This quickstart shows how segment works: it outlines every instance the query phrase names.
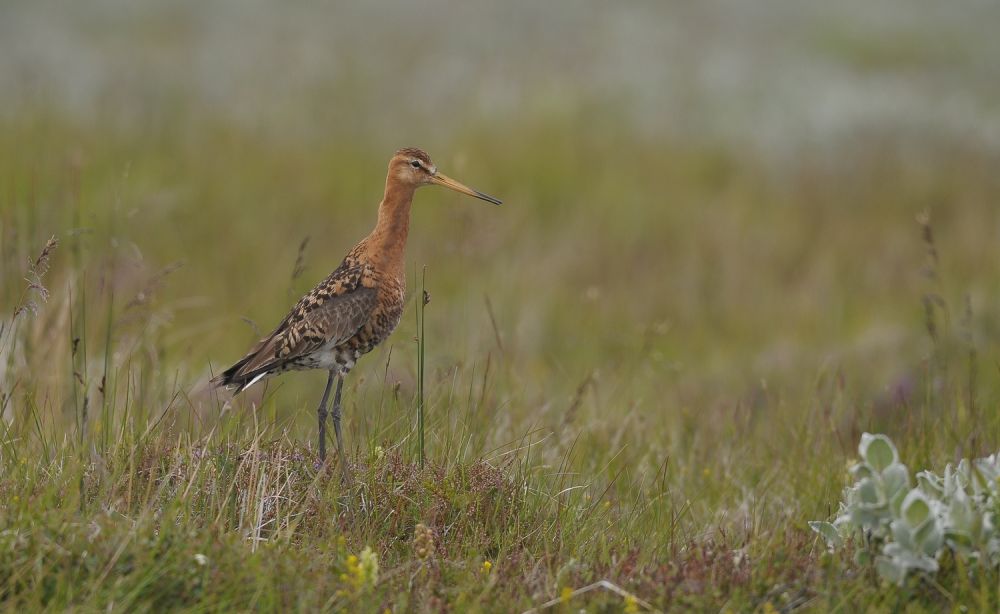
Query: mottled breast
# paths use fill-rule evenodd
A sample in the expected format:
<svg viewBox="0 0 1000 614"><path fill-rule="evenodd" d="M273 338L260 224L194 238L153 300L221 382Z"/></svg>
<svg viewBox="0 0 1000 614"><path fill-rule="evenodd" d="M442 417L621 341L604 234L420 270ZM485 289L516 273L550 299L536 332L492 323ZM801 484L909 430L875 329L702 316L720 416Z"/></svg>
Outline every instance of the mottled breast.
<svg viewBox="0 0 1000 614"><path fill-rule="evenodd" d="M375 282L378 289L378 300L376 306L368 320L355 335L343 345L355 353L357 357L369 352L388 338L398 324L401 318L404 304L405 292L405 286L402 280L394 277L376 274L377 278Z"/></svg>

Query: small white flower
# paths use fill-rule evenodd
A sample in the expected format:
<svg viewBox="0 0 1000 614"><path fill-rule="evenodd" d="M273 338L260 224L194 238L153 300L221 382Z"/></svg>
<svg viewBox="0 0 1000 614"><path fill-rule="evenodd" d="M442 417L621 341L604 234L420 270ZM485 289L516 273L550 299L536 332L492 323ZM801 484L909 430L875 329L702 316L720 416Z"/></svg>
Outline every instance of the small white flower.
<svg viewBox="0 0 1000 614"><path fill-rule="evenodd" d="M193 556L196 563L201 566L205 566L208 562L208 558L205 554L198 553Z"/></svg>

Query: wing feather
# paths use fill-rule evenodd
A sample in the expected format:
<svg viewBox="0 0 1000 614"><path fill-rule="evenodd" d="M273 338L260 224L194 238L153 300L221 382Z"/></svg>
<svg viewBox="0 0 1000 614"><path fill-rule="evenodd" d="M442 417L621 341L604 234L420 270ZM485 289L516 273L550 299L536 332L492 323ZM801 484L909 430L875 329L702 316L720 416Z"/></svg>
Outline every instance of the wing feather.
<svg viewBox="0 0 1000 614"><path fill-rule="evenodd" d="M284 364L310 354L328 345L336 346L353 337L369 319L377 303L377 289L363 285L364 271L360 266L348 267L345 263L301 299L272 333L256 344L245 357L214 379L211 383L221 386L237 386L237 392L248 386L262 375L279 369Z"/></svg>

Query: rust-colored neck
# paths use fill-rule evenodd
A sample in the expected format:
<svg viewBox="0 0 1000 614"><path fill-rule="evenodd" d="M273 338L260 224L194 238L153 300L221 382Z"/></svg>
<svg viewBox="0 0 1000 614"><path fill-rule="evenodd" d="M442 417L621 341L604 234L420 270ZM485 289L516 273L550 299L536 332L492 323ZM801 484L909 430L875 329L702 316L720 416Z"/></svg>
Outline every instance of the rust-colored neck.
<svg viewBox="0 0 1000 614"><path fill-rule="evenodd" d="M390 176L387 180L383 199L379 207L377 224L369 237L368 254L371 261L388 273L402 276L404 269L405 250L409 227L410 209L415 189L413 186L401 185Z"/></svg>

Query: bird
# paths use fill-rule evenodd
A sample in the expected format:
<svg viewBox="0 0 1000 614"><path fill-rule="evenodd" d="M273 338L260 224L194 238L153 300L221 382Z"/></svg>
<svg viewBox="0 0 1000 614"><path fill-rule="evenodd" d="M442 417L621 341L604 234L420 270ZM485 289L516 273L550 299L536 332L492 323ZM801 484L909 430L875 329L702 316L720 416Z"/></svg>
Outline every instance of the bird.
<svg viewBox="0 0 1000 614"><path fill-rule="evenodd" d="M232 390L234 396L264 379L294 370L322 369L328 372L327 382L317 410L319 459L322 466L326 459L326 424L329 395L336 379L331 416L344 479L349 480L341 430L341 398L344 379L362 356L386 340L399 323L405 302L405 251L409 230L410 212L415 190L426 185L439 185L496 205L503 204L500 200L473 189L441 173L426 152L418 148L409 147L397 150L390 160L385 186L374 229L351 249L336 269L300 299L271 333L259 341L237 362L210 381L212 385Z"/></svg>

